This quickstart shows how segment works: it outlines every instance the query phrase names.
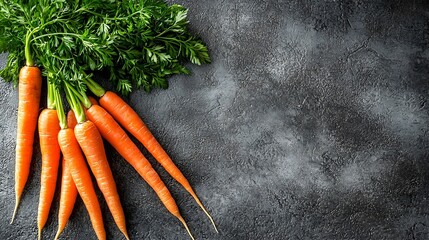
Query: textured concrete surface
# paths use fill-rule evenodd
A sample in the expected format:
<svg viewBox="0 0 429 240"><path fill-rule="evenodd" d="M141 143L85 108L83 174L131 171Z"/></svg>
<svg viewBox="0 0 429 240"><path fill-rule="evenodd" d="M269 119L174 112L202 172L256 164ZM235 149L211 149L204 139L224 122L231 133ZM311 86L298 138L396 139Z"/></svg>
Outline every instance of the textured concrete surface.
<svg viewBox="0 0 429 240"><path fill-rule="evenodd" d="M208 221L187 193L150 159L169 187L197 239L429 239L429 233L429 49L429 5L427 1L337 1L333 0L317 1L260 1L248 0L226 1L183 1L177 1L188 7L191 28L207 42L214 63L202 67L190 66L194 75L172 77L169 91L136 92L127 100L144 119L187 177L217 222L221 233L215 234ZM14 201L13 186L14 152L17 99L17 92L10 84L0 83L0 239L35 239L40 167L40 155L36 149L31 174L15 223L9 226ZM188 239L185 230L161 205L155 195L132 168L125 163L111 147L106 146L126 213L131 239ZM79 199L68 226L62 235L63 239L93 239L94 235L84 206ZM101 201L109 239L122 239L103 200ZM57 203L43 233L46 239L52 239L56 228Z"/></svg>

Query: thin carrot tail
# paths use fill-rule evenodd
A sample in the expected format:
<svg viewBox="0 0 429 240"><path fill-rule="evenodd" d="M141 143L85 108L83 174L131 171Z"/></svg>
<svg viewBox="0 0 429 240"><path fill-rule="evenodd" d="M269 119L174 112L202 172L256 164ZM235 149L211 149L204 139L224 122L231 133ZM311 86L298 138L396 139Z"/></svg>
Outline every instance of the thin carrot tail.
<svg viewBox="0 0 429 240"><path fill-rule="evenodd" d="M120 230L126 239L126 240L130 240L130 238L129 237L126 229L124 230L120 229Z"/></svg>
<svg viewBox="0 0 429 240"><path fill-rule="evenodd" d="M126 239L126 240L130 240L128 233L126 228L122 227L120 227L118 226L119 229Z"/></svg>
<svg viewBox="0 0 429 240"><path fill-rule="evenodd" d="M57 231L55 235L54 240L57 240L64 229L65 228L59 225Z"/></svg>
<svg viewBox="0 0 429 240"><path fill-rule="evenodd" d="M42 229L40 228L38 228L38 240L39 240L43 239L41 237L41 233Z"/></svg>
<svg viewBox="0 0 429 240"><path fill-rule="evenodd" d="M123 233L126 239L129 240L130 240L129 235L128 237L128 233L124 232L126 233Z"/></svg>
<svg viewBox="0 0 429 240"><path fill-rule="evenodd" d="M54 238L54 240L57 240L59 237L62 231L59 229L58 230Z"/></svg>
<svg viewBox="0 0 429 240"><path fill-rule="evenodd" d="M211 222L217 234L218 233L219 233L216 225L213 218L212 217L206 209L196 194L193 190L192 187L191 189L187 189L196 202L203 211L207 216Z"/></svg>
<svg viewBox="0 0 429 240"><path fill-rule="evenodd" d="M179 216L177 217L184 226L192 240L196 240L195 239L190 231L190 230L185 221L183 218L184 217Z"/></svg>
<svg viewBox="0 0 429 240"><path fill-rule="evenodd" d="M17 211L20 201L20 197L18 196L16 196L16 201L12 217L10 224L12 224L15 218Z"/></svg>

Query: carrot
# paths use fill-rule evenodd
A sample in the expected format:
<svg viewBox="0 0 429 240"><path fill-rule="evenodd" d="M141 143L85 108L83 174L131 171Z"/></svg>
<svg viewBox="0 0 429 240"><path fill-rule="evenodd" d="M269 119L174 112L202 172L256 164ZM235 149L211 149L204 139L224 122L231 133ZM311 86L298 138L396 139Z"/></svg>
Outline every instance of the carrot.
<svg viewBox="0 0 429 240"><path fill-rule="evenodd" d="M56 240L64 229L73 210L74 206L77 196L78 192L75 184L72 178L70 171L70 167L66 160L63 159L62 164L62 174L61 189L59 209L58 218L58 229L55 238ZM67 118L68 127L73 129L77 123L74 113L70 110L68 113Z"/></svg>
<svg viewBox="0 0 429 240"><path fill-rule="evenodd" d="M72 110L70 110L67 115L67 123L69 128L74 129L74 128L77 124L77 120Z"/></svg>
<svg viewBox="0 0 429 240"><path fill-rule="evenodd" d="M93 105L86 110L87 116L96 126L104 138L128 161L148 184L152 187L169 212L179 219L185 227L192 239L194 239L186 223L180 213L177 205L171 194L154 169L138 148L109 113L101 107L96 105Z"/></svg>
<svg viewBox="0 0 429 240"><path fill-rule="evenodd" d="M63 159L62 164L62 174L61 189L59 209L58 218L58 229L54 239L58 239L60 234L64 229L73 210L76 200L78 193L78 191L70 173L70 168L67 163L67 161Z"/></svg>
<svg viewBox="0 0 429 240"><path fill-rule="evenodd" d="M213 225L217 233L218 231L213 219L203 205L187 180L179 169L174 163L161 146L135 111L115 93L110 91L106 91L99 100L100 105L110 113L116 121L117 121L127 130L139 140L145 147L173 178L181 184L191 195L210 220Z"/></svg>
<svg viewBox="0 0 429 240"><path fill-rule="evenodd" d="M90 121L86 121L78 124L74 130L76 138L86 157L91 170L95 177L98 185L104 196L107 204L118 227L127 239L129 239L126 227L125 216L113 176L107 160L102 138L95 125Z"/></svg>
<svg viewBox="0 0 429 240"><path fill-rule="evenodd" d="M106 234L103 222L102 212L93 185L91 176L82 152L75 137L74 130L70 128L67 128L67 123L58 90L55 93L55 97L57 108L58 117L60 122L61 129L58 135L58 140L64 159L65 159L76 187L88 211L92 225L99 240L103 240L106 239Z"/></svg>
<svg viewBox="0 0 429 240"><path fill-rule="evenodd" d="M42 111L39 117L39 135L42 161L41 184L38 209L38 216L37 220L38 224L38 238L41 239L41 232L48 218L51 205L55 193L57 178L60 155L60 148L57 139L60 128L56 110L47 108Z"/></svg>
<svg viewBox="0 0 429 240"><path fill-rule="evenodd" d="M37 220L38 224L38 238L41 239L41 232L48 218L51 205L55 192L60 156L60 148L58 144L57 138L60 127L59 122L55 108L55 102L53 98L53 86L48 80L48 96L47 105L49 106L40 113L38 121L38 128L42 161L41 184L38 209L38 216Z"/></svg>
<svg viewBox="0 0 429 240"><path fill-rule="evenodd" d="M121 204L115 181L106 156L102 138L96 126L92 122L87 120L82 106L78 100L83 100L83 105L91 105L87 97L83 98L82 94L73 88L69 83L65 82L65 86L66 96L69 103L76 116L78 123L74 129L75 135L78 142L97 181L98 186L103 194L107 204L119 229L127 239L129 239L126 227L125 215Z"/></svg>
<svg viewBox="0 0 429 240"><path fill-rule="evenodd" d="M12 224L15 217L23 191L29 175L30 165L32 159L34 136L36 128L38 116L40 99L41 93L42 77L40 69L34 66L25 66L20 70L19 79L19 86L18 84L19 91L17 129L16 157L15 170L15 198L16 200L11 222Z"/></svg>
<svg viewBox="0 0 429 240"><path fill-rule="evenodd" d="M107 238L103 223L102 213L92 182L91 176L85 160L76 138L73 130L69 128L60 130L58 137L58 141L60 145L63 155L70 167L70 173L78 191L87 209L94 229L98 238L102 240Z"/></svg>
<svg viewBox="0 0 429 240"><path fill-rule="evenodd" d="M96 99L90 96L88 97L90 102L91 102L92 105L99 105Z"/></svg>

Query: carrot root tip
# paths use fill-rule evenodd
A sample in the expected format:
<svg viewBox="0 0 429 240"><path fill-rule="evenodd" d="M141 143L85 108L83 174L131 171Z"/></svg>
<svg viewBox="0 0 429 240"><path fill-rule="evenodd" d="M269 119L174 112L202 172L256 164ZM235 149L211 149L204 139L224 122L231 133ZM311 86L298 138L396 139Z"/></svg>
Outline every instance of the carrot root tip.
<svg viewBox="0 0 429 240"><path fill-rule="evenodd" d="M121 229L120 229L126 239L126 240L130 240L129 236L126 229L125 230Z"/></svg>
<svg viewBox="0 0 429 240"><path fill-rule="evenodd" d="M216 225L213 218L212 217L201 202L195 192L191 189L190 191L188 190L191 194L193 198L194 198L196 202L203 211L207 216L211 222L213 226L215 231L217 232L215 233L219 233Z"/></svg>
<svg viewBox="0 0 429 240"><path fill-rule="evenodd" d="M54 240L57 240L59 237L61 233L60 229L59 228L54 238Z"/></svg>
<svg viewBox="0 0 429 240"><path fill-rule="evenodd" d="M19 204L20 199L18 198L17 197L16 201L12 217L10 224L12 224L14 221L17 211Z"/></svg>
<svg viewBox="0 0 429 240"><path fill-rule="evenodd" d="M124 235L127 240L131 240L130 239L127 233L124 234Z"/></svg>
<svg viewBox="0 0 429 240"><path fill-rule="evenodd" d="M207 213L206 213L210 220L213 226L215 231L217 232L215 233L219 233L219 232L215 223L212 217Z"/></svg>
<svg viewBox="0 0 429 240"><path fill-rule="evenodd" d="M38 240L41 240L41 234L42 230L40 227L38 230Z"/></svg>
<svg viewBox="0 0 429 240"><path fill-rule="evenodd" d="M201 205L200 206L211 222L213 226L215 231L217 232L215 233L219 233L216 225L212 217L204 207L205 206Z"/></svg>
<svg viewBox="0 0 429 240"><path fill-rule="evenodd" d="M181 221L185 228L192 240L196 240L195 239L190 231L190 230L185 221L182 217L177 218Z"/></svg>

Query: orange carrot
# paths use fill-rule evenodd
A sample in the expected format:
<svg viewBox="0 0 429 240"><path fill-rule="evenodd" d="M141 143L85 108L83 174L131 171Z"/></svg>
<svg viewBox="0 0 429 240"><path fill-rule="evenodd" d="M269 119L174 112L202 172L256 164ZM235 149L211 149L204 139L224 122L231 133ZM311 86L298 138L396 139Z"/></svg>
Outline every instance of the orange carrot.
<svg viewBox="0 0 429 240"><path fill-rule="evenodd" d="M104 196L107 204L118 227L127 239L129 239L126 227L125 216L113 176L107 160L102 138L95 125L90 121L85 121L78 124L74 130L76 138L86 157L89 165L97 181L98 185Z"/></svg>
<svg viewBox="0 0 429 240"><path fill-rule="evenodd" d="M65 160L67 167L69 167L71 176L76 187L88 211L92 225L99 240L103 240L106 239L106 234L103 222L102 212L94 189L91 176L82 152L76 139L73 128L68 128L67 120L64 112L60 95L58 90L54 91L55 101L57 108L57 112L61 128L61 129L58 135L58 141Z"/></svg>
<svg viewBox="0 0 429 240"><path fill-rule="evenodd" d="M64 157L69 165L71 175L78 191L87 209L94 229L99 240L103 240L106 239L106 234L103 222L102 213L93 185L90 173L83 155L75 136L73 129L68 128L60 130L58 137L59 144Z"/></svg>
<svg viewBox="0 0 429 240"><path fill-rule="evenodd" d="M32 159L34 136L36 128L38 116L40 99L41 93L42 77L40 69L38 67L30 66L25 66L20 70L19 79L19 84L18 86L19 90L17 130L16 157L15 170L15 198L16 200L13 214L11 222L12 223L15 217L18 208L22 193L28 178L30 169L30 164Z"/></svg>
<svg viewBox="0 0 429 240"><path fill-rule="evenodd" d="M38 126L39 135L42 158L41 186L40 191L38 210L38 216L37 220L38 224L38 232L39 240L41 237L41 232L48 218L51 205L55 193L57 178L60 155L60 148L57 139L60 128L56 110L47 108L42 111L39 117Z"/></svg>
<svg viewBox="0 0 429 240"><path fill-rule="evenodd" d="M92 105L99 105L96 99L90 96L88 97Z"/></svg>
<svg viewBox="0 0 429 240"><path fill-rule="evenodd" d="M59 209L58 218L58 230L54 239L58 239L59 236L64 229L73 210L74 206L77 196L78 192L74 182L71 175L70 170L69 164L66 163L70 161L68 161L63 159L62 164L62 176L61 189ZM69 128L73 129L77 123L74 113L70 110L67 116L67 122Z"/></svg>
<svg viewBox="0 0 429 240"><path fill-rule="evenodd" d="M58 218L58 229L54 239L58 239L59 236L64 229L73 210L74 206L78 193L78 191L73 180L70 172L70 168L67 163L63 158L62 165L62 174L61 189L59 209Z"/></svg>
<svg viewBox="0 0 429 240"><path fill-rule="evenodd" d="M115 93L107 90L99 100L100 105L110 113L116 121L117 121L127 130L139 140L145 147L173 178L177 181L190 193L197 203L208 217L212 223L217 233L218 232L213 219L203 205L187 180L179 169L174 163L161 146L135 111Z"/></svg>
<svg viewBox="0 0 429 240"><path fill-rule="evenodd" d="M111 115L106 112L102 107L93 104L86 112L87 117L96 125L101 134L135 169L141 176L154 190L169 212L179 219L185 227L189 234L193 238L186 223L180 213L177 205L167 188L151 165L138 148L114 119Z"/></svg>
<svg viewBox="0 0 429 240"><path fill-rule="evenodd" d="M77 120L75 116L73 111L71 110L70 110L67 115L67 123L69 128L74 129L74 128L77 124Z"/></svg>

